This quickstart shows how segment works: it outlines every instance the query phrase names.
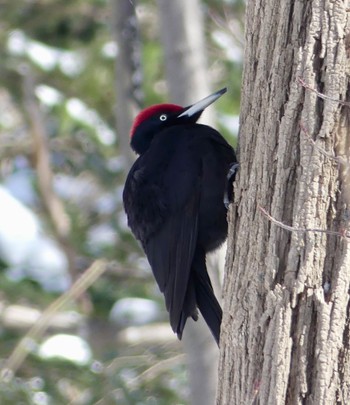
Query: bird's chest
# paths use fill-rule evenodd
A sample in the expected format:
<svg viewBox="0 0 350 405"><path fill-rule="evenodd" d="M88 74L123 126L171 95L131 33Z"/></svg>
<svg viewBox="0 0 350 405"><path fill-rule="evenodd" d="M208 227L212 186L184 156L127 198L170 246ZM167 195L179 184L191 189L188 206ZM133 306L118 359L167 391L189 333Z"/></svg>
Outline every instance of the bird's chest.
<svg viewBox="0 0 350 405"><path fill-rule="evenodd" d="M155 186L161 190L165 196L168 190L177 186L177 181L186 182L186 178L191 170L192 174L195 170L193 166L197 163L195 155L193 153L193 147L189 136L182 136L172 137L163 135L156 139L149 151L140 158L140 169L135 175L135 182L140 189L153 189Z"/></svg>
<svg viewBox="0 0 350 405"><path fill-rule="evenodd" d="M182 209L185 205L194 188L194 180L198 175L198 164L196 165L190 148L182 144L178 145L168 145L160 151L155 148L141 157L130 174L127 187L128 191L125 202L126 204L129 224L136 236L141 240L146 240L170 215Z"/></svg>

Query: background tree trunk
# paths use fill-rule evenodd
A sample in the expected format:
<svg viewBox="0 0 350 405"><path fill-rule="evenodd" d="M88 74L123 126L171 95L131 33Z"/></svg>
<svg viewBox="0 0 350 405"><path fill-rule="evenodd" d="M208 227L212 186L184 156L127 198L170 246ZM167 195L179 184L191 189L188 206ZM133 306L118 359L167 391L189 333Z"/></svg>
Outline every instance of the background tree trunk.
<svg viewBox="0 0 350 405"><path fill-rule="evenodd" d="M350 239L341 236L349 233L349 197L350 103L345 105L336 100L350 100L349 75L349 1L250 0L247 4L246 19L246 47L242 93L240 138L239 147L240 171L235 186L235 203L229 211L230 228L228 242L227 269L224 287L224 317L222 331L218 404L350 404L350 356L349 352L350 324L349 284L350 280ZM283 228L261 213L260 205L274 218L295 228L292 232ZM304 230L316 228L335 232L331 234Z"/></svg>
<svg viewBox="0 0 350 405"><path fill-rule="evenodd" d="M160 36L164 52L165 66L167 83L171 102L182 105L188 105L210 94L209 78L208 76L202 11L198 0L158 0L161 34ZM192 405L212 405L215 401L217 383L218 349L215 342L201 316L195 324L190 318L187 322L183 337L184 346L188 366ZM213 109L207 109L202 121L213 125L214 118ZM212 281L220 279L212 276L217 269L208 269L211 274ZM221 294L217 291L218 299Z"/></svg>
<svg viewBox="0 0 350 405"><path fill-rule="evenodd" d="M136 158L130 148L129 141L129 133L134 117L138 113L143 97L142 88L141 48L137 20L135 12L135 7L132 1L128 0L112 0L112 24L114 32L114 36L117 47L117 54L115 66L116 77L115 84L117 98L115 107L116 127L120 147L123 157L124 155L130 164Z"/></svg>

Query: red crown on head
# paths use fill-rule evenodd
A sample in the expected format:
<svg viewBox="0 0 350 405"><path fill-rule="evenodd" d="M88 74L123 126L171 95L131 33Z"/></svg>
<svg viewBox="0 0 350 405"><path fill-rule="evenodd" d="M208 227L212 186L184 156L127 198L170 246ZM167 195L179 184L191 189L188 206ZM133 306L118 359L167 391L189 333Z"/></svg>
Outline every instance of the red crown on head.
<svg viewBox="0 0 350 405"><path fill-rule="evenodd" d="M168 113L177 112L183 110L183 107L180 106L175 104L157 104L159 105L154 105L147 108L143 110L138 114L134 120L133 124L130 131L130 136L131 138L134 134L136 129L141 123L145 121L149 118L157 114L162 113Z"/></svg>

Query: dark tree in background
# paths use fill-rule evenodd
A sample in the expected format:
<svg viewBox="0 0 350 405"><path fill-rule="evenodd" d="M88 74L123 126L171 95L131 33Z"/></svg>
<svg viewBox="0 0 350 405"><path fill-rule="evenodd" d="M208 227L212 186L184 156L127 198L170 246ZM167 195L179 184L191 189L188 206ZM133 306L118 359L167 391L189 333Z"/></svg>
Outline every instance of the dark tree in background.
<svg viewBox="0 0 350 405"><path fill-rule="evenodd" d="M138 23L134 4L130 1L112 1L113 14L112 15L112 22L114 29L115 41L118 47L118 56L115 62L115 74L116 92L117 96L115 113L116 117L116 129L119 136L121 152L129 161L133 161L133 155L130 148L128 135L134 118L142 105L143 99L142 83L143 75L141 63L141 43Z"/></svg>

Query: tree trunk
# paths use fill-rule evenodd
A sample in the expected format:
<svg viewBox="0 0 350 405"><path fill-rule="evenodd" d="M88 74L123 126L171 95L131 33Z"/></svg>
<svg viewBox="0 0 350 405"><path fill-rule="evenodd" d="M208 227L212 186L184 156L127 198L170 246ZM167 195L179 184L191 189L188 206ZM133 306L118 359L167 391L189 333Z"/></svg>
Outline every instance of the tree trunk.
<svg viewBox="0 0 350 405"><path fill-rule="evenodd" d="M350 261L349 227L350 209L350 105L338 101L350 99L349 74L349 50L350 46L349 1L311 0L248 0L246 15L246 49L244 67L239 148L240 170L235 186L235 202L230 208L227 265L224 287L224 316L222 331L218 404L350 404L350 303L349 299ZM285 230L273 218L294 228ZM259 207L264 208L272 217L266 217ZM334 233L319 232L320 228Z"/></svg>
<svg viewBox="0 0 350 405"><path fill-rule="evenodd" d="M170 101L182 105L188 105L205 97L211 92L207 70L207 65L202 16L199 0L158 0L161 34L161 41L163 46L164 54L166 75L170 98ZM201 319L195 323L190 318L187 322L183 337L184 347L186 354L189 374L190 390L190 405L212 405L215 401L217 382L218 352L217 346L204 321ZM213 109L208 108L203 115L202 122L212 124L214 120ZM212 281L218 280L219 276L213 277L213 270L208 267ZM217 293L218 299L221 293Z"/></svg>
<svg viewBox="0 0 350 405"><path fill-rule="evenodd" d="M141 48L139 36L137 20L135 12L135 7L132 1L128 0L112 0L112 24L114 32L114 36L117 47L117 55L115 65L116 78L115 83L117 99L115 108L116 124L117 134L121 153L128 161L130 165L135 158L129 146L129 132L134 118L139 109L143 98L143 94L141 88L142 80L141 57Z"/></svg>

